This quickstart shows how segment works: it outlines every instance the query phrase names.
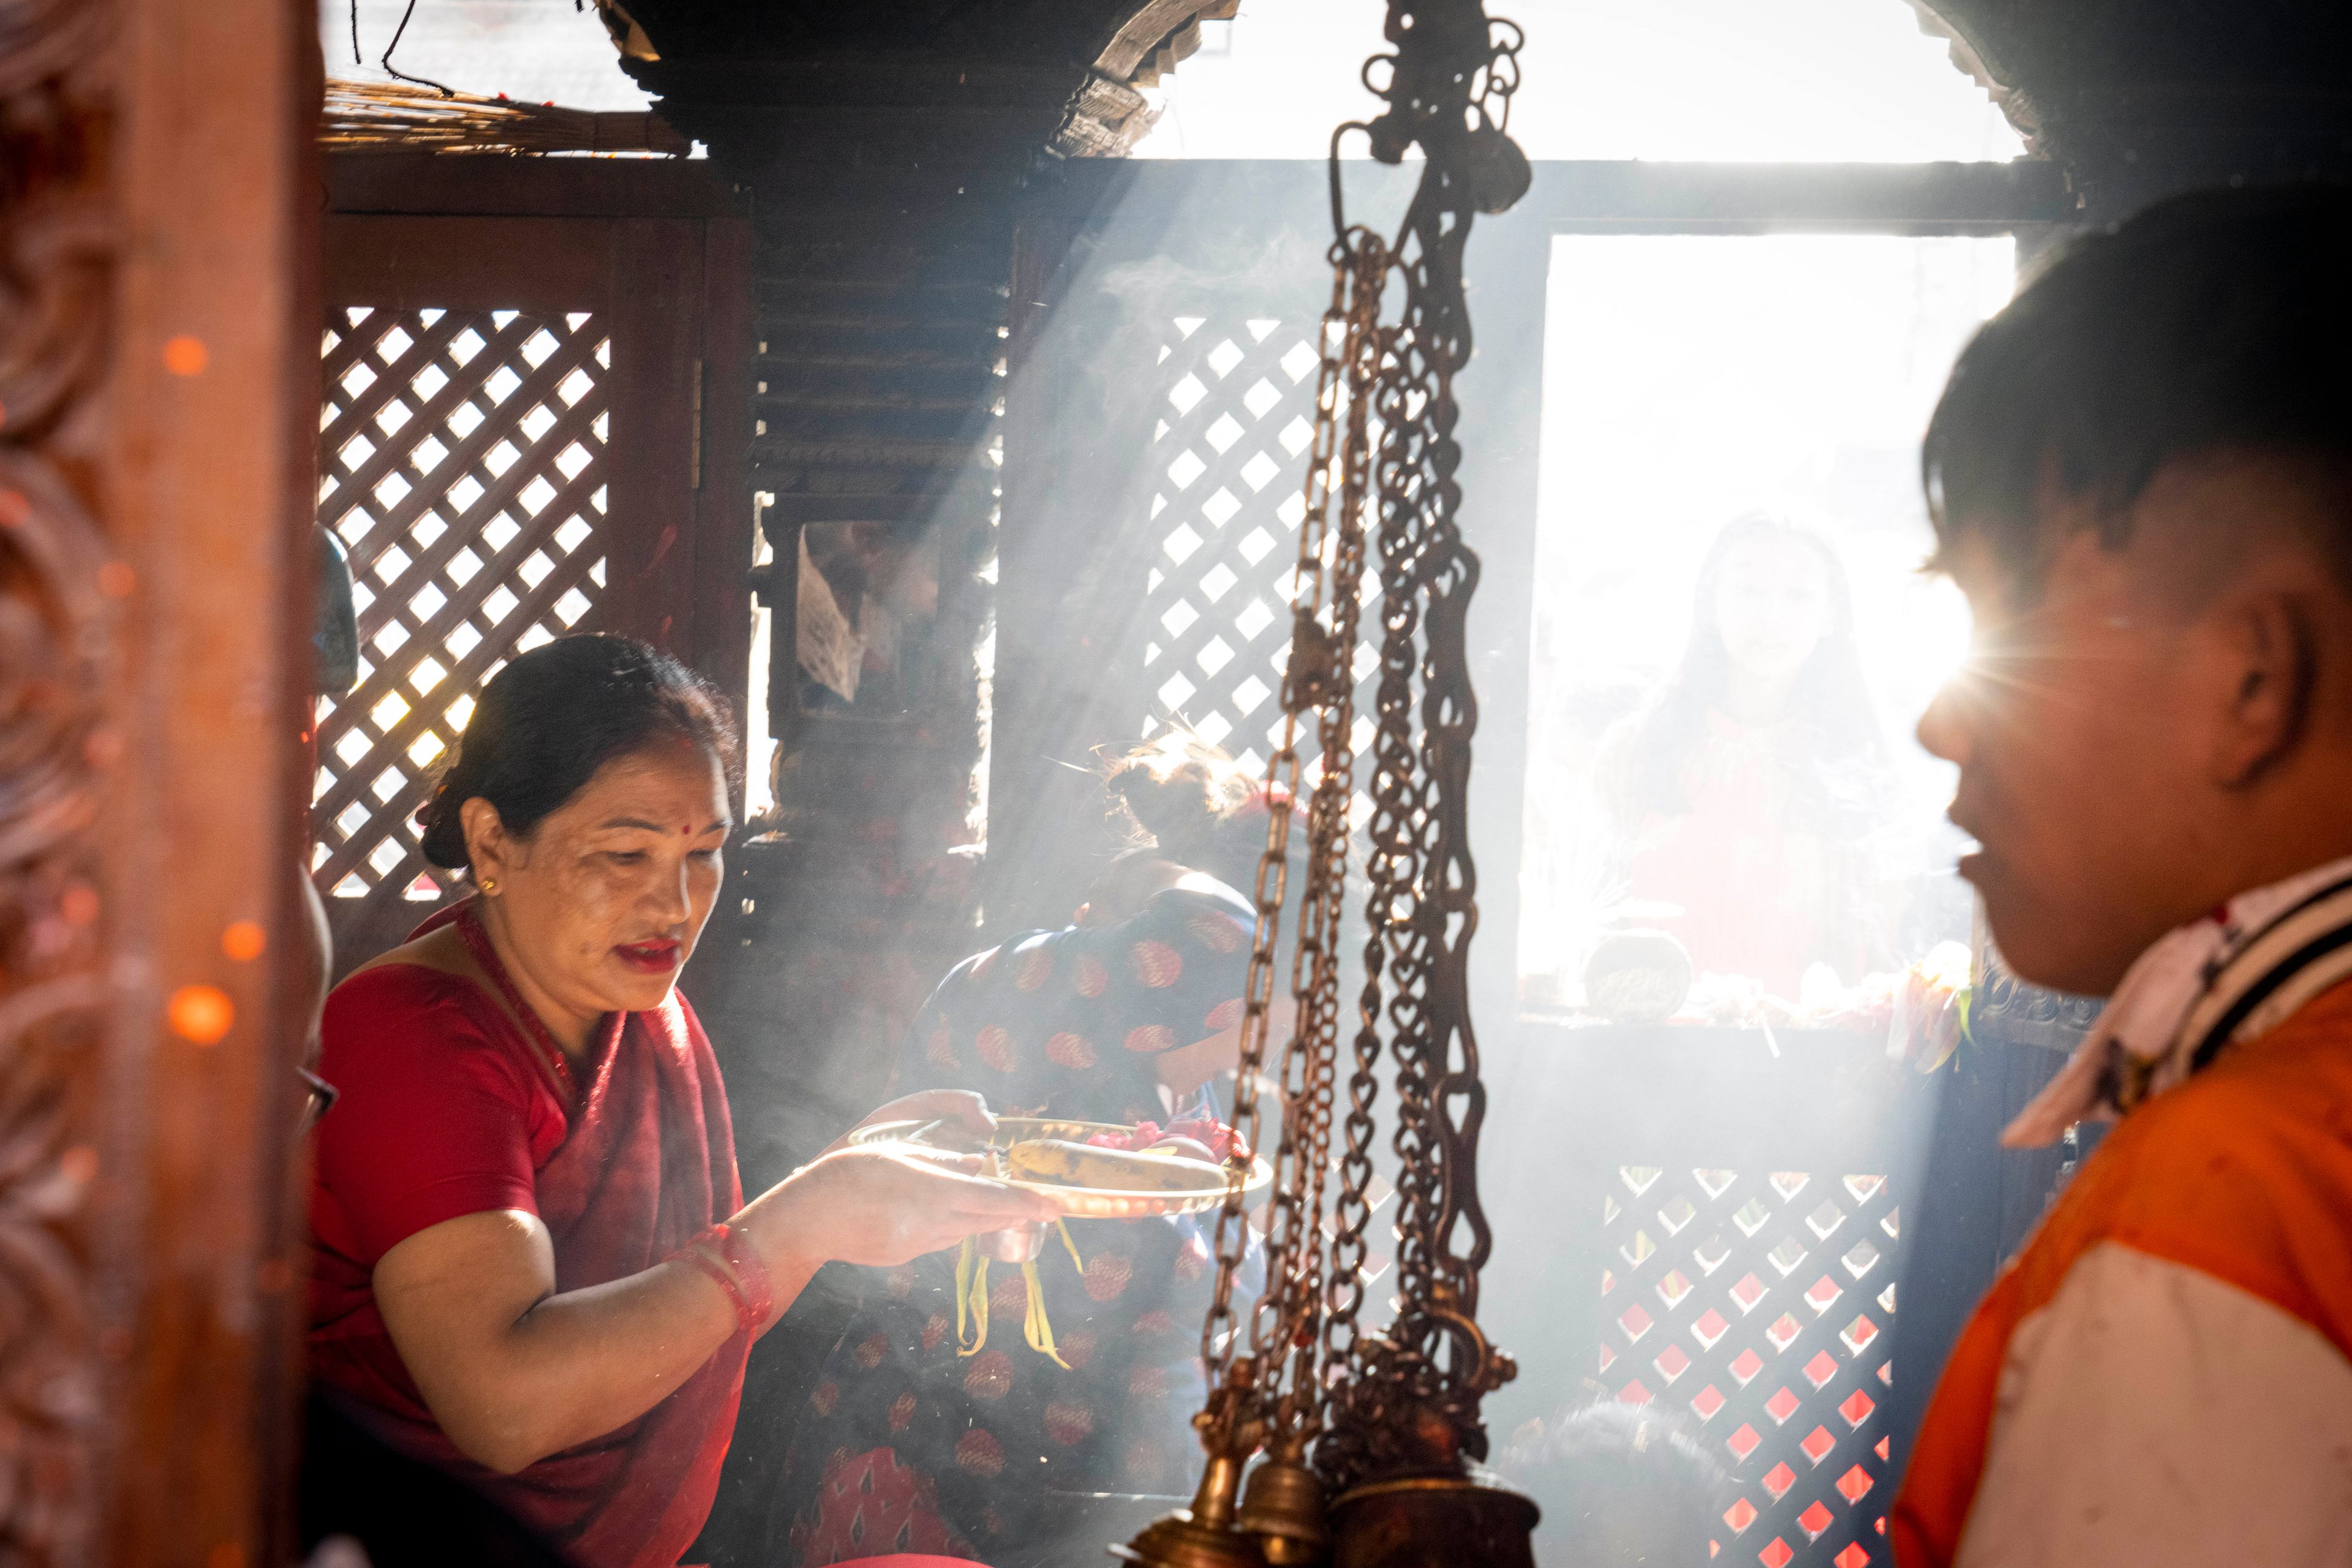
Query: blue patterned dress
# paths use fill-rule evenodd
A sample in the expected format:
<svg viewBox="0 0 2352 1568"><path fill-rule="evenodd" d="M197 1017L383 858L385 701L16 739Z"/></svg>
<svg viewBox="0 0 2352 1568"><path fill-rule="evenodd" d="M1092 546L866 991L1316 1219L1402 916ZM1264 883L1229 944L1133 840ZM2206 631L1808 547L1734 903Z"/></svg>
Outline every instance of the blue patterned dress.
<svg viewBox="0 0 2352 1568"><path fill-rule="evenodd" d="M1172 1492L1188 1487L1198 1447L1188 1421L1204 1394L1197 1350L1212 1282L1212 1216L1068 1223L1083 1270L1050 1234L1037 1272L1062 1366L1030 1349L1022 1333L1027 1289L1018 1267L992 1266L987 1343L976 1355L959 1354L955 1324L955 1253L935 1254L897 1269L867 1271L861 1305L827 1362L789 1454L781 1503L793 1510L791 1563L815 1566L906 1551L990 1559L1054 1533L1054 1492ZM1250 942L1250 906L1230 889L1195 877L1119 925L1028 932L958 964L919 1014L898 1065L897 1090L974 1089L998 1112L1128 1123L1217 1113L1210 1089L1172 1107L1159 1082L1154 1059L1238 1024Z"/></svg>

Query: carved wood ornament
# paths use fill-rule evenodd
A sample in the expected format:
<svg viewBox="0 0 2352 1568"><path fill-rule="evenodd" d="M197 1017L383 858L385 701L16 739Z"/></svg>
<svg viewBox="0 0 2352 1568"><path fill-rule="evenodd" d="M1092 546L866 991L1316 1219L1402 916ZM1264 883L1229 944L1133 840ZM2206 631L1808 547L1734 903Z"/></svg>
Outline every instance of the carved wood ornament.
<svg viewBox="0 0 2352 1568"><path fill-rule="evenodd" d="M100 877L88 831L96 815L98 772L110 741L100 728L106 617L96 513L102 373L108 350L110 229L105 193L110 119L101 51L110 8L67 0L0 0L0 1553L16 1562L71 1563L94 1555L93 1480L100 1393L83 1204L96 1173Z"/></svg>
<svg viewBox="0 0 2352 1568"><path fill-rule="evenodd" d="M299 1287L299 1174L289 1154L310 969L292 941L301 753L317 332L307 152L320 102L314 20L296 0L0 0L0 1563L68 1565L112 1561L237 1568L283 1557Z"/></svg>

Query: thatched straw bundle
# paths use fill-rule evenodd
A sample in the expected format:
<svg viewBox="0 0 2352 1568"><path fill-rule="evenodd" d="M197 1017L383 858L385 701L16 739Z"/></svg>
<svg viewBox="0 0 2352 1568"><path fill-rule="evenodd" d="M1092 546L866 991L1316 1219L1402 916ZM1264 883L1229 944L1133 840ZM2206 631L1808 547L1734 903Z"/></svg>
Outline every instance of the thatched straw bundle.
<svg viewBox="0 0 2352 1568"><path fill-rule="evenodd" d="M321 146L339 152L404 152L429 151L520 153L582 153L688 154L691 143L654 112L598 112L517 102L391 82L329 80L319 133Z"/></svg>

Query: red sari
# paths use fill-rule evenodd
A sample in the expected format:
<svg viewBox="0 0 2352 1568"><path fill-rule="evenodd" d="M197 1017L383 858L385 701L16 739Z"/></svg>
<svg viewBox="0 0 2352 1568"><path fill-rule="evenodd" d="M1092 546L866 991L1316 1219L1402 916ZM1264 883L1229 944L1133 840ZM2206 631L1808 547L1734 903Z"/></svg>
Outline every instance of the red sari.
<svg viewBox="0 0 2352 1568"><path fill-rule="evenodd" d="M373 1301L373 1265L404 1237L463 1214L518 1207L537 1213L551 1234L559 1293L615 1280L651 1268L742 1204L728 1110L714 1054L689 1007L676 993L659 1010L608 1016L583 1073L583 1102L568 1107L550 1067L479 985L417 964L387 964L359 973L335 990L324 1013L322 1074L342 1095L319 1129L310 1346L311 1374L391 1446L464 1479L586 1568L670 1568L699 1531L712 1501L740 1400L751 1338L740 1331L665 1400L620 1427L503 1477L465 1457L441 1430L404 1365ZM445 910L414 933L419 936L455 918Z"/></svg>

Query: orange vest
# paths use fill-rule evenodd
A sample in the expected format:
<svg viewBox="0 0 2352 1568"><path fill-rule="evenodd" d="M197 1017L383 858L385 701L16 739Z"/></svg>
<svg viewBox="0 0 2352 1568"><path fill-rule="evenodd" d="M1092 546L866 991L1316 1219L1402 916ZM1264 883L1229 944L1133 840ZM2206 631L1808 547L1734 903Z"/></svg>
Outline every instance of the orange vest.
<svg viewBox="0 0 2352 1568"><path fill-rule="evenodd" d="M2075 1262L2093 1247L2109 1242L2214 1277L2305 1323L2352 1359L2352 984L2336 984L2268 1032L2222 1054L2210 1068L2128 1113L2061 1195L2026 1247L1991 1288L1953 1349L1924 1420L1888 1526L1900 1568L1946 1568L1955 1561L1985 1466L2000 1379L2017 1325L2052 1301Z"/></svg>

